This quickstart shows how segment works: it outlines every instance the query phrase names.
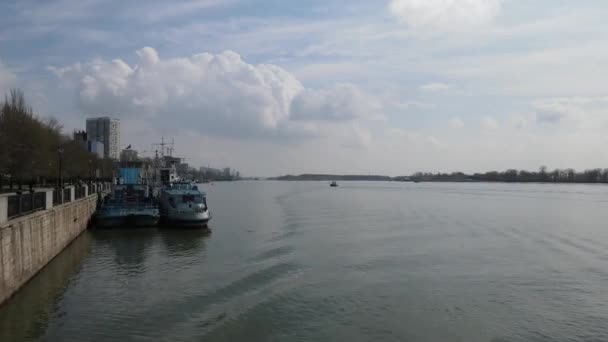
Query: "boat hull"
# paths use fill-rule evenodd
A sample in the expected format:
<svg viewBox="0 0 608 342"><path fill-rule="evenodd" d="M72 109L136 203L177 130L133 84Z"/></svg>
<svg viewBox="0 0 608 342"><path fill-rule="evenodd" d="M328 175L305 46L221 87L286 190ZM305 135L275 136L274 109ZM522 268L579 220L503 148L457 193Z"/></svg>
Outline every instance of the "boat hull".
<svg viewBox="0 0 608 342"><path fill-rule="evenodd" d="M207 226L207 225L211 219L211 215L208 211L200 213L191 212L171 213L166 213L165 215L161 215L162 222L168 225L175 226Z"/></svg>
<svg viewBox="0 0 608 342"><path fill-rule="evenodd" d="M172 214L170 213L161 217L162 222L167 225L176 226L206 226L211 218L210 214L207 212L203 213L184 213Z"/></svg>
<svg viewBox="0 0 608 342"><path fill-rule="evenodd" d="M121 227L126 225L126 221L125 217L101 217L97 216L95 222L95 227L98 228L110 228Z"/></svg>
<svg viewBox="0 0 608 342"><path fill-rule="evenodd" d="M96 216L95 222L95 226L99 228L131 227L149 227L156 226L160 220L160 216L157 209L145 210L126 210L107 211L103 211Z"/></svg>
<svg viewBox="0 0 608 342"><path fill-rule="evenodd" d="M162 220L163 226L168 228L173 227L199 227L204 228L208 226L209 219L197 220L190 220L174 219L170 219L166 218Z"/></svg>
<svg viewBox="0 0 608 342"><path fill-rule="evenodd" d="M156 226L158 223L160 218L159 216L143 215L129 215L126 219L126 224L130 226L141 227L149 227Z"/></svg>
<svg viewBox="0 0 608 342"><path fill-rule="evenodd" d="M130 227L152 227L158 225L160 218L156 216L138 215L128 215L130 216L118 217L98 217L95 221L95 228L107 228Z"/></svg>

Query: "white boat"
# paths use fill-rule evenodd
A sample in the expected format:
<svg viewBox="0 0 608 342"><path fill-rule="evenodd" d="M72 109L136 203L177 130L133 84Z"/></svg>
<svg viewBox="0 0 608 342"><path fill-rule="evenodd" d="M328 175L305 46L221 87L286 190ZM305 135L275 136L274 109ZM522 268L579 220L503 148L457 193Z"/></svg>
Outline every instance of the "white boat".
<svg viewBox="0 0 608 342"><path fill-rule="evenodd" d="M206 226L211 217L210 211L207 204L205 193L199 190L198 186L189 182L176 182L165 185L160 191L159 199L161 219L165 222L170 224L200 226Z"/></svg>

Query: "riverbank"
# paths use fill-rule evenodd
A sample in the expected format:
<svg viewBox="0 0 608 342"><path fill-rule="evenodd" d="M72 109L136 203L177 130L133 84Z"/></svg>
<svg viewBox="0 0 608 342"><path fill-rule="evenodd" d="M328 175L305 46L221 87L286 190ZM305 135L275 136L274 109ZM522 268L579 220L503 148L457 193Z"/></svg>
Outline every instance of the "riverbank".
<svg viewBox="0 0 608 342"><path fill-rule="evenodd" d="M408 182L426 182L479 183L537 183L560 184L608 184L608 169L602 171L596 169L577 173L573 170L562 171L558 170L550 172L540 172L536 173L532 172L511 170L504 172L493 172L469 174L459 173L439 173L435 174L429 173L419 173L409 176L398 176L394 177L383 175L350 175L316 174L286 175L268 178L268 180L293 181L385 181Z"/></svg>
<svg viewBox="0 0 608 342"><path fill-rule="evenodd" d="M96 208L97 195L93 193L69 202L53 206L53 197L46 201L44 209L0 223L0 306L25 284L55 257L78 236L85 230Z"/></svg>

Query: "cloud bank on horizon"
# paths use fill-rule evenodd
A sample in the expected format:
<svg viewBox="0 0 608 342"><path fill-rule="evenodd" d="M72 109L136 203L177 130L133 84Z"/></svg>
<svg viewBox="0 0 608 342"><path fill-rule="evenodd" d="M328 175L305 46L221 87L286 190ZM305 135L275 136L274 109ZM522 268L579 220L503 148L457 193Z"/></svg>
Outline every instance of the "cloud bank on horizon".
<svg viewBox="0 0 608 342"><path fill-rule="evenodd" d="M119 113L123 116L139 116L143 119L161 123L165 128L170 127L176 130L193 130L201 133L244 140L254 138L263 140L313 138L322 133L324 122L332 123L334 129L349 129L351 123L381 117L379 109L375 108L373 99L351 84L341 84L318 90L307 89L291 74L281 67L270 64L253 65L246 63L236 52L226 51L219 54L201 53L192 56L162 60L156 50L149 46L136 51L138 58L135 65L131 66L119 58L109 61L99 59L83 64L79 63L60 68L49 68L62 83L71 87L77 96L77 101L85 113Z"/></svg>
<svg viewBox="0 0 608 342"><path fill-rule="evenodd" d="M608 98L602 71L608 58L606 27L600 14L608 5L600 1L567 4L544 0L532 3L521 0L388 0L384 2L367 2L306 0L299 4L262 1L183 0L170 3L154 0L141 7L117 1L55 0L47 2L19 1L0 3L0 89L3 93L12 87L22 87L38 113L58 117L69 129L81 127L87 116L110 115L123 119L123 140L145 149L161 135L175 136L180 153L189 156L192 164L232 165L251 175L315 172L408 174L417 171L472 171L547 166L584 168L601 167L608 163L603 151L608 142Z"/></svg>

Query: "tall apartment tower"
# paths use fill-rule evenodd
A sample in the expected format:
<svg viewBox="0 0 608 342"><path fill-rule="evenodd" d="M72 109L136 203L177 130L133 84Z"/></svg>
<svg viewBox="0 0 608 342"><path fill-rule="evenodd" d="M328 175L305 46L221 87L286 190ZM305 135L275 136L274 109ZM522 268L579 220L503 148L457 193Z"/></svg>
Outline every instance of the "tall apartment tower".
<svg viewBox="0 0 608 342"><path fill-rule="evenodd" d="M119 159L120 155L120 120L107 117L100 117L98 118L90 118L86 120L86 132L89 140L100 142L104 144L104 157L112 159Z"/></svg>

